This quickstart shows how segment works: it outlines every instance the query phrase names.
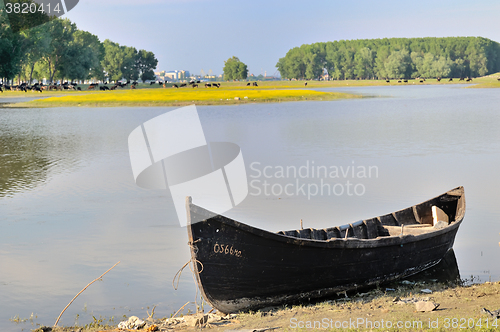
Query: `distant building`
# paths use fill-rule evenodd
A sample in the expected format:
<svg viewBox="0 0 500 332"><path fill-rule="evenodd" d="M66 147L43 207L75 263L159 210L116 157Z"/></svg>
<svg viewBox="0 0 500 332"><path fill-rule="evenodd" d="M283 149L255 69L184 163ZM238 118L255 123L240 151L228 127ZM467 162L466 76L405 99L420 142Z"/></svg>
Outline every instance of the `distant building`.
<svg viewBox="0 0 500 332"><path fill-rule="evenodd" d="M189 79L191 75L190 75L189 71L181 70L175 70L173 71L168 71L163 74L164 80L173 81L181 81Z"/></svg>

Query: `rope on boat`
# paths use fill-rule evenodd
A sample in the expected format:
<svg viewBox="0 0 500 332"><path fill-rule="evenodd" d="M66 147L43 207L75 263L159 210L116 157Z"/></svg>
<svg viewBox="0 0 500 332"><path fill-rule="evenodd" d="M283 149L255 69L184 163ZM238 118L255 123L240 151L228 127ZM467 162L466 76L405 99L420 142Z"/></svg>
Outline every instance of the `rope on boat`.
<svg viewBox="0 0 500 332"><path fill-rule="evenodd" d="M173 288L176 290L178 289L178 283L179 285L181 275L184 268L189 265L190 270L193 274L193 277L195 272L199 275L204 269L204 267L202 263L198 260L191 257L177 272L174 276L172 283ZM193 252L197 253L198 249L194 244L195 243L201 240L199 239L193 242L188 242L188 246L193 250ZM202 270L196 271L194 264L198 264L197 263L201 265L201 269ZM193 263L193 266L190 265L190 263Z"/></svg>

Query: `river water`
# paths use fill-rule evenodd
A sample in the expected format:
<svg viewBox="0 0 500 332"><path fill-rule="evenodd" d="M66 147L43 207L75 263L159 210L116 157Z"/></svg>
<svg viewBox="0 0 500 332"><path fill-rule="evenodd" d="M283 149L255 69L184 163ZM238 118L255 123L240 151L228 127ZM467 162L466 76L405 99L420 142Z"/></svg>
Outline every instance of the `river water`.
<svg viewBox="0 0 500 332"><path fill-rule="evenodd" d="M454 246L461 277L477 281L500 280L499 246L500 238L500 217L498 165L500 161L500 97L497 89L467 89L455 86L404 86L398 87L369 87L334 89L378 97L351 100L197 107L207 141L233 142L241 147L250 186L247 198L227 215L245 223L272 231L299 228L301 218L305 227L328 227L388 213L421 202L462 184L466 189L467 212ZM0 331L29 331L33 324L52 325L61 311L77 292L117 262L121 263L77 298L61 318L61 325L85 324L100 316L114 317L116 324L125 315L147 316L154 305L156 316L168 316L197 295L189 269L184 270L177 291L171 286L174 275L189 258L186 229L180 227L169 191L141 189L134 183L128 153L127 138L132 130L147 120L176 108L147 108L90 108L0 109ZM8 319L28 319L33 312L33 320L15 324Z"/></svg>

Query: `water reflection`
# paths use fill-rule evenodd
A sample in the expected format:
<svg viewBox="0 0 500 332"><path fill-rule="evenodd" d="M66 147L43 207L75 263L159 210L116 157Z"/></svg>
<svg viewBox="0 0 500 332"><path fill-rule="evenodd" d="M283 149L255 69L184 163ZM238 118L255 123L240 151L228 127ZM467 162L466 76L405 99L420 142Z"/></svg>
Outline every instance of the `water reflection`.
<svg viewBox="0 0 500 332"><path fill-rule="evenodd" d="M407 279L416 282L436 282L445 283L460 284L461 280L457 261L454 250L450 249L439 263L431 268L423 271Z"/></svg>
<svg viewBox="0 0 500 332"><path fill-rule="evenodd" d="M0 135L0 197L11 196L15 193L31 189L47 180L49 170L57 163L57 160L53 160L48 157L41 154L47 142L43 138L31 137L18 137L11 135Z"/></svg>

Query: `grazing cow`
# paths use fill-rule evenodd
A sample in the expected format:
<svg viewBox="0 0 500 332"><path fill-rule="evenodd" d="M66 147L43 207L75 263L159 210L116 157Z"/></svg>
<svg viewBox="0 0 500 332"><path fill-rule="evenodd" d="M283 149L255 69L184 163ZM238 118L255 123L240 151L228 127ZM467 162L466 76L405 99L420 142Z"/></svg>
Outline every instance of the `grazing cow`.
<svg viewBox="0 0 500 332"><path fill-rule="evenodd" d="M181 87L186 87L187 85L188 84L184 83L179 86Z"/></svg>
<svg viewBox="0 0 500 332"><path fill-rule="evenodd" d="M101 91L105 91L110 89L106 86L101 86L100 89Z"/></svg>
<svg viewBox="0 0 500 332"><path fill-rule="evenodd" d="M442 79L438 77L437 80L437 82L440 82L441 80Z"/></svg>
<svg viewBox="0 0 500 332"><path fill-rule="evenodd" d="M220 87L220 83L215 84L214 82L213 87L221 88Z"/></svg>
<svg viewBox="0 0 500 332"><path fill-rule="evenodd" d="M179 88L177 84L173 84L172 87L173 88Z"/></svg>
<svg viewBox="0 0 500 332"><path fill-rule="evenodd" d="M390 80L388 79L385 80L387 81L385 82L390 83Z"/></svg>
<svg viewBox="0 0 500 332"><path fill-rule="evenodd" d="M500 78L497 78L498 81L500 81Z"/></svg>
<svg viewBox="0 0 500 332"><path fill-rule="evenodd" d="M150 86L156 83L153 81L151 81L150 84Z"/></svg>
<svg viewBox="0 0 500 332"><path fill-rule="evenodd" d="M304 86L307 86L308 83L306 82L305 81Z"/></svg>
<svg viewBox="0 0 500 332"><path fill-rule="evenodd" d="M246 85L246 86L250 86L251 84L249 81Z"/></svg>
<svg viewBox="0 0 500 332"><path fill-rule="evenodd" d="M42 93L42 89L39 87L35 87L31 90L34 92L36 91L37 92Z"/></svg>
<svg viewBox="0 0 500 332"><path fill-rule="evenodd" d="M114 86L110 88L110 90L114 90L119 86L115 85Z"/></svg>
<svg viewBox="0 0 500 332"><path fill-rule="evenodd" d="M472 81L472 78L469 77L466 81L468 82Z"/></svg>
<svg viewBox="0 0 500 332"><path fill-rule="evenodd" d="M200 80L197 80L196 83L199 84L200 82Z"/></svg>
<svg viewBox="0 0 500 332"><path fill-rule="evenodd" d="M403 81L399 80L396 82L400 83Z"/></svg>
<svg viewBox="0 0 500 332"><path fill-rule="evenodd" d="M161 86L163 83L162 81L159 81L158 84L159 85Z"/></svg>
<svg viewBox="0 0 500 332"><path fill-rule="evenodd" d="M408 79L406 79L402 82L407 83L408 83Z"/></svg>
<svg viewBox="0 0 500 332"><path fill-rule="evenodd" d="M193 84L192 87L195 88L195 87L198 88L198 84Z"/></svg>
<svg viewBox="0 0 500 332"><path fill-rule="evenodd" d="M421 83L423 83L425 81L421 79L421 80L418 81Z"/></svg>
<svg viewBox="0 0 500 332"><path fill-rule="evenodd" d="M95 83L91 83L88 88L88 90L92 90L99 85Z"/></svg>
<svg viewBox="0 0 500 332"><path fill-rule="evenodd" d="M83 91L81 89L81 87L77 87L78 92L79 91Z"/></svg>
<svg viewBox="0 0 500 332"><path fill-rule="evenodd" d="M136 86L132 84L130 87L130 89L136 89Z"/></svg>
<svg viewBox="0 0 500 332"><path fill-rule="evenodd" d="M449 78L448 82L449 80L449 82L453 81L453 78Z"/></svg>
<svg viewBox="0 0 500 332"><path fill-rule="evenodd" d="M139 82L135 81L131 84L135 86L136 85L138 85L138 83Z"/></svg>
<svg viewBox="0 0 500 332"><path fill-rule="evenodd" d="M257 87L258 86L257 82L253 82L253 86Z"/></svg>
<svg viewBox="0 0 500 332"><path fill-rule="evenodd" d="M459 81L463 81L464 79L462 76L459 80Z"/></svg>
<svg viewBox="0 0 500 332"><path fill-rule="evenodd" d="M205 86L205 88L210 87L211 87L211 83L206 83Z"/></svg>

